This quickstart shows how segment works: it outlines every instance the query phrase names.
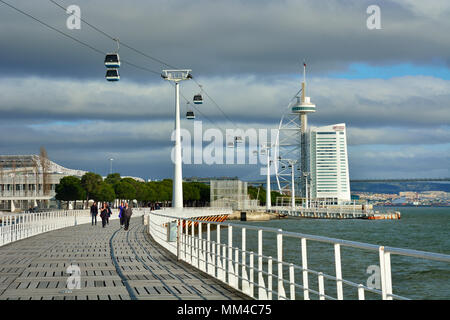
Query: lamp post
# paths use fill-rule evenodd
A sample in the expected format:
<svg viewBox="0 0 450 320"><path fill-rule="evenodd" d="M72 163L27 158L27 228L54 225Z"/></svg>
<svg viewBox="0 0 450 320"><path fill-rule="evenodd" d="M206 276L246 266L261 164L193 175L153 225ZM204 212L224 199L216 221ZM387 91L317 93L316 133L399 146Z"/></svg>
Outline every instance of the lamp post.
<svg viewBox="0 0 450 320"><path fill-rule="evenodd" d="M114 173L113 172L112 167L112 163L114 159L112 158L108 159L110 160L110 174Z"/></svg>
<svg viewBox="0 0 450 320"><path fill-rule="evenodd" d="M295 165L297 161L295 160L289 160L288 162L291 168L291 187L292 185L291 192L291 204L292 210L295 210L295 192L294 181L295 183L294 176L294 165Z"/></svg>
<svg viewBox="0 0 450 320"><path fill-rule="evenodd" d="M185 69L183 70L163 70L162 77L164 79L175 83L175 143L174 166L173 192L172 201L172 208L182 208L183 206L182 172L181 142L180 121L179 87L179 82L190 79L192 78L190 69Z"/></svg>
<svg viewBox="0 0 450 320"><path fill-rule="evenodd" d="M270 169L270 162L271 164L270 158L270 154L271 146L267 145L265 146L263 146L262 149L263 150L266 152L267 166L266 179L266 209L268 212L271 208L271 188Z"/></svg>
<svg viewBox="0 0 450 320"><path fill-rule="evenodd" d="M306 209L310 208L309 207L309 195L310 189L309 182L310 176L309 172L303 172L303 176L305 177L304 182L305 180L305 191L306 205Z"/></svg>

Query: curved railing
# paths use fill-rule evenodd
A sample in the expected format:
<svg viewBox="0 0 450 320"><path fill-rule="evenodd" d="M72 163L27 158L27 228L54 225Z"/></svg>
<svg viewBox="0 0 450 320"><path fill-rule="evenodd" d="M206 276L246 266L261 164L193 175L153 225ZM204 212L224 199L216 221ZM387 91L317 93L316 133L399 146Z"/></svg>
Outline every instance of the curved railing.
<svg viewBox="0 0 450 320"><path fill-rule="evenodd" d="M62 210L58 211L54 211L33 213L25 213L4 215L0 216L0 246L39 234L63 228L74 226L81 224L91 223L91 219L90 210ZM133 209L133 217L144 215L144 209ZM110 220L118 219L117 210L113 210Z"/></svg>
<svg viewBox="0 0 450 320"><path fill-rule="evenodd" d="M344 299L344 285L346 289L346 296L364 300L367 294L386 300L407 299L409 297L393 294L391 263L391 255L438 261L450 263L450 255L390 247L293 232L289 232L278 229L243 224L200 221L194 218L186 218L170 214L169 210L165 212L149 212L144 218L149 233L157 242L182 260L205 272L253 298L265 300L274 298L283 299L295 299L300 296L307 300L311 298L340 300ZM356 249L374 253L378 256L380 289L342 278L341 248ZM308 243L320 243L331 246L334 251L334 274L309 268ZM255 244L247 242L247 231L257 232L257 253L246 248ZM297 255L283 249L287 241L297 241L300 245ZM325 281L333 283L333 291L325 291ZM221 231L227 227L227 236L224 240ZM266 249L263 245L271 242L272 250ZM311 277L316 277L315 288L312 284ZM215 240L212 239L212 228L215 228ZM295 256L291 261L283 256ZM233 233L235 229L240 229L240 234ZM266 250L276 256L264 254ZM233 241L238 244L233 247Z"/></svg>

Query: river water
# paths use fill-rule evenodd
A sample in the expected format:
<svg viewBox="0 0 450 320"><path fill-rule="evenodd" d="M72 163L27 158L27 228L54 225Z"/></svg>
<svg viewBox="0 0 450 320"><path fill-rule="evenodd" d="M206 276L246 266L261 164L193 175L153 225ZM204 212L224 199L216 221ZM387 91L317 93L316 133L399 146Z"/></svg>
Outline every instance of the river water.
<svg viewBox="0 0 450 320"><path fill-rule="evenodd" d="M439 253L450 254L450 208L425 208L403 207L398 209L402 215L400 220L338 220L293 218L274 220L262 222L236 222L242 225L253 225L281 229L287 231L330 237L387 246L414 249ZM413 299L450 299L450 264L448 263L391 255L393 293ZM377 252L341 247L342 266L343 278L358 283L375 287L379 286L376 275L371 278L375 266L379 265L379 257ZM334 255L333 245L308 241L308 268L335 276ZM301 266L300 240L285 237L283 241L284 250L284 260ZM262 255L276 257L276 234L264 231L263 241L264 247ZM256 231L247 230L247 250L257 251L257 235ZM333 280L325 280L325 293L336 298L336 287ZM357 299L357 290L344 284L344 298ZM241 229L234 227L233 232L233 246L239 246L241 239ZM318 290L317 275L309 274L309 280L311 288ZM299 269L295 274L296 282L301 284L302 275ZM366 291L366 299L379 299L377 295ZM225 228L221 233L222 242L227 242L227 232ZM297 289L296 299L303 298L301 289ZM285 279L290 273L285 267L284 274ZM274 263L273 269L275 274L278 266ZM285 289L289 293L289 288L286 284ZM311 295L312 300L318 297ZM254 265L257 266L257 258ZM273 287L276 288L276 280Z"/></svg>

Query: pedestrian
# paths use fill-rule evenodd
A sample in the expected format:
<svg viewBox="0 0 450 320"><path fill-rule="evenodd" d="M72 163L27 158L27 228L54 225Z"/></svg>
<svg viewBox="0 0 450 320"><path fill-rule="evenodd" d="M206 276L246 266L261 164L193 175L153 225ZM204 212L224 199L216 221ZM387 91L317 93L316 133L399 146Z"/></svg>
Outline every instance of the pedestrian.
<svg viewBox="0 0 450 320"><path fill-rule="evenodd" d="M90 209L90 211L92 219L92 225L94 225L94 220L95 222L95 226L97 223L97 219L98 209L97 204L98 203L94 202Z"/></svg>
<svg viewBox="0 0 450 320"><path fill-rule="evenodd" d="M120 227L121 227L121 229L124 224L124 211L125 209L124 202L121 202L120 206L119 207L119 211Z"/></svg>
<svg viewBox="0 0 450 320"><path fill-rule="evenodd" d="M100 216L102 220L102 227L104 228L106 224L107 220L108 211L106 205L106 203L103 203L103 207L102 205Z"/></svg>
<svg viewBox="0 0 450 320"><path fill-rule="evenodd" d="M130 206L129 208L127 201L125 204L124 217L125 215L124 220L125 220L124 223L125 227L124 230L127 231L129 227L130 220L132 215L132 210Z"/></svg>
<svg viewBox="0 0 450 320"><path fill-rule="evenodd" d="M106 221L108 225L109 223L109 219L112 213L111 208L110 209L108 202L106 205L107 212Z"/></svg>

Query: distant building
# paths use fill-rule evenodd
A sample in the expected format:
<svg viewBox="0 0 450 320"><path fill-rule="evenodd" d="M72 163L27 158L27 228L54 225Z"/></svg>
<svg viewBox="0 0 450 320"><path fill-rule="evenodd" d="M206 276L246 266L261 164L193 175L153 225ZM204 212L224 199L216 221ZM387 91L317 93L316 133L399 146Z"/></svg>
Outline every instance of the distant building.
<svg viewBox="0 0 450 320"><path fill-rule="evenodd" d="M309 154L310 174L309 184L310 192L310 197L316 200L322 200L333 203L341 203L351 200L350 191L346 129L345 123L340 123L311 129L309 133L309 144L310 150Z"/></svg>
<svg viewBox="0 0 450 320"><path fill-rule="evenodd" d="M7 211L26 210L32 207L47 208L56 207L55 192L56 186L64 176L76 176L81 177L87 171L67 169L47 159L42 158L37 155L0 155L0 211Z"/></svg>

